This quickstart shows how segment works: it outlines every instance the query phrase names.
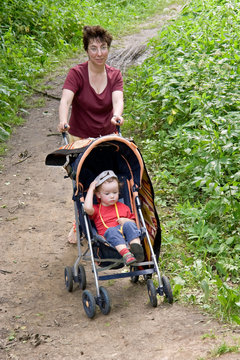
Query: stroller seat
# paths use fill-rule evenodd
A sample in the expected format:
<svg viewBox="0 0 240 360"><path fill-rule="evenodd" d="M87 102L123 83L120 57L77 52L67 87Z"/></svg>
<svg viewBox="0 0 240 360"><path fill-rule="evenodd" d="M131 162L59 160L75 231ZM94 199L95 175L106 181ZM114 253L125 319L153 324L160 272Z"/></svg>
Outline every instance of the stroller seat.
<svg viewBox="0 0 240 360"><path fill-rule="evenodd" d="M104 237L98 234L95 225L93 221L90 221L91 227L91 232L93 240L92 244L93 248L94 258L98 266L105 268L106 267L109 269L118 269L124 267L124 263L122 257L116 249L110 244L107 241ZM130 187L130 183L126 176L120 175L118 178L120 185L119 202L121 202L128 206L133 213L133 203L131 198ZM145 230L143 227L139 229L141 232L140 239L142 242L146 234ZM96 196L94 196L94 203L97 204ZM134 215L137 217L137 214Z"/></svg>

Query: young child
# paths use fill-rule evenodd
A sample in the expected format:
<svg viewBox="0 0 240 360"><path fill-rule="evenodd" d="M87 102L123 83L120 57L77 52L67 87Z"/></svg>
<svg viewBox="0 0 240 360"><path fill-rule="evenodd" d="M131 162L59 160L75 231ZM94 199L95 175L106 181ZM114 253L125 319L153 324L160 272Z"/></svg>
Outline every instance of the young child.
<svg viewBox="0 0 240 360"><path fill-rule="evenodd" d="M118 201L119 197L119 182L115 173L112 170L102 171L90 185L84 203L84 208L86 212L94 222L99 235L104 236L108 243L115 247L120 254L123 257L125 265L130 265L136 262L140 262L144 260L144 252L140 240L140 231L137 227L134 214L131 212L129 207ZM93 199L94 193L100 202L97 205L93 204ZM130 251L127 246L128 244L130 248Z"/></svg>

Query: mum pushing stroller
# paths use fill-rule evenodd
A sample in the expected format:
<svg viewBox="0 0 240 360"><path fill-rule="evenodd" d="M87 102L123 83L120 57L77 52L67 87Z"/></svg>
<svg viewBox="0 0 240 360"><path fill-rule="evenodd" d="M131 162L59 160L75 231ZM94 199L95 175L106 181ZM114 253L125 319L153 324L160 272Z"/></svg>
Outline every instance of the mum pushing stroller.
<svg viewBox="0 0 240 360"><path fill-rule="evenodd" d="M166 296L168 302L172 303L173 299L170 283L166 276L160 274L158 264L161 241L161 231L158 216L154 204L154 195L152 185L141 155L136 145L132 140L124 138L119 133L100 137L96 139L88 139L77 141L73 144L68 144L48 155L46 159L46 165L63 166L72 180L78 250L78 256L73 266L65 266L65 284L68 291L72 292L74 283L78 283L81 290L84 310L89 318L93 318L96 312L96 305L98 305L102 313L106 315L110 312L111 306L107 288L98 285L100 281L129 277L134 284L138 281L140 275L146 280L150 302L153 307L157 307L157 295ZM109 227L106 223L107 219L104 212L108 205L112 206L115 219L117 216L117 227L121 239L125 238L126 242L121 240L120 244L112 241ZM102 199L99 193L101 186L107 179L116 187L112 190L107 189L107 194L112 191L115 195L114 199L108 200L113 203L105 203L106 207L101 207ZM90 260L96 287L96 296L86 289L87 283L85 268L82 260ZM85 238L87 242L87 248L83 253L82 244ZM157 280L157 287L155 287L152 277L155 273ZM125 222L132 224L126 229ZM127 265L127 271L121 271ZM121 222L121 217L128 218Z"/></svg>

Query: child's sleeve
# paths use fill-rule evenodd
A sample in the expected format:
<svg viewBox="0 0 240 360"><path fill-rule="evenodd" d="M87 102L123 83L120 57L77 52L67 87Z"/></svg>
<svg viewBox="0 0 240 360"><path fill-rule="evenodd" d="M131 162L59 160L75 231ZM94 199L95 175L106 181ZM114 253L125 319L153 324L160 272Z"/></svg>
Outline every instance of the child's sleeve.
<svg viewBox="0 0 240 360"><path fill-rule="evenodd" d="M93 204L94 212L92 215L89 215L89 218L94 221L96 217L97 211L97 205Z"/></svg>

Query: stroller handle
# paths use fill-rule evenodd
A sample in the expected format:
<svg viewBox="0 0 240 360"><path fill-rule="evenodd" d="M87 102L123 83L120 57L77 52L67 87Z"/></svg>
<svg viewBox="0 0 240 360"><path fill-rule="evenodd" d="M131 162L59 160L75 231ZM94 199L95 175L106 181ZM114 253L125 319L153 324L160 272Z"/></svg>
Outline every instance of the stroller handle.
<svg viewBox="0 0 240 360"><path fill-rule="evenodd" d="M66 132L64 132L66 131L62 132L62 135L65 145L68 145L68 140ZM64 129L68 130L66 129L68 129L68 125L65 124Z"/></svg>
<svg viewBox="0 0 240 360"><path fill-rule="evenodd" d="M121 132L120 125L116 125L116 129L119 136L122 136ZM117 123L120 124L120 122L118 119Z"/></svg>
<svg viewBox="0 0 240 360"><path fill-rule="evenodd" d="M68 143L68 141L66 132L62 132L62 136L65 144L66 146Z"/></svg>

